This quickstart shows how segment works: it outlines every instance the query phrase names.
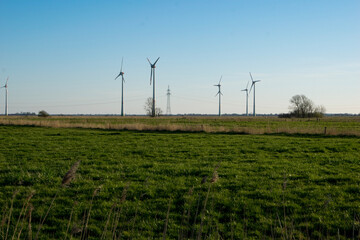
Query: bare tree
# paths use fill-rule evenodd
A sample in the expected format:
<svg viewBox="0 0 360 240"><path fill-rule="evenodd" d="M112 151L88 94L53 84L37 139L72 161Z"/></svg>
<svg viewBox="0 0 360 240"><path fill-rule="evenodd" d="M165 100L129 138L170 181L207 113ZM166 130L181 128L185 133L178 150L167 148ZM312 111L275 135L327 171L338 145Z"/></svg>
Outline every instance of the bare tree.
<svg viewBox="0 0 360 240"><path fill-rule="evenodd" d="M304 95L294 95L290 100L291 105L289 107L291 111L290 113L292 116L305 118L306 117L322 117L325 112L325 107L323 106L319 106L315 107L313 101L308 98Z"/></svg>
<svg viewBox="0 0 360 240"><path fill-rule="evenodd" d="M152 110L153 104L152 100L153 101L151 97L148 97L146 101L144 107L145 112L146 110L146 115L151 116L152 116ZM163 110L162 112L161 108L155 107L155 116L159 116L163 114Z"/></svg>
<svg viewBox="0 0 360 240"><path fill-rule="evenodd" d="M321 106L317 106L315 109L315 113L314 111L315 117L323 117L326 111L326 109L323 105L319 105Z"/></svg>

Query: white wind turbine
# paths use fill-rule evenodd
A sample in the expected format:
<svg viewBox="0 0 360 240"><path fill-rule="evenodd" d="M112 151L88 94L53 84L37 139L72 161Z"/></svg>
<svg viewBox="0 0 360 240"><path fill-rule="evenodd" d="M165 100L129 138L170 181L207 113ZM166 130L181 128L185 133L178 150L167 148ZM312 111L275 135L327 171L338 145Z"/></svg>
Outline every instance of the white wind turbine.
<svg viewBox="0 0 360 240"><path fill-rule="evenodd" d="M158 57L158 59L153 63L152 64L148 58L147 59L150 65L151 69L150 82L150 86L152 82L153 80L153 90L152 107L152 117L155 117L156 113L155 104L155 72L156 64L158 61L160 57Z"/></svg>
<svg viewBox="0 0 360 240"><path fill-rule="evenodd" d="M221 84L220 84L222 79L222 75L221 77L218 84L217 84L213 86L217 86L218 88L218 92L215 96L219 95L219 114L217 115L221 116L221 95L223 95L221 91Z"/></svg>
<svg viewBox="0 0 360 240"><path fill-rule="evenodd" d="M9 77L8 76L5 84L3 87L0 88L5 88L5 92L6 90L5 95L5 115L8 116L8 81Z"/></svg>
<svg viewBox="0 0 360 240"><path fill-rule="evenodd" d="M252 88L254 89L253 92L253 116L256 116L255 107L255 85L256 83L262 81L260 80L253 80L253 78L250 72L249 72L252 82L251 87L249 93L251 92Z"/></svg>
<svg viewBox="0 0 360 240"><path fill-rule="evenodd" d="M122 57L121 68L120 73L118 75L115 79L115 80L119 77L121 76L122 80L121 78L122 84L122 90L121 105L121 116L124 116L124 105L123 107L124 103L123 100L124 94L124 90L123 92L124 87L124 85L123 87L125 81L124 76L124 72L122 71L123 63L123 59Z"/></svg>
<svg viewBox="0 0 360 240"><path fill-rule="evenodd" d="M248 116L248 90L249 80L246 87L246 88L240 91L245 91L246 93L246 116Z"/></svg>

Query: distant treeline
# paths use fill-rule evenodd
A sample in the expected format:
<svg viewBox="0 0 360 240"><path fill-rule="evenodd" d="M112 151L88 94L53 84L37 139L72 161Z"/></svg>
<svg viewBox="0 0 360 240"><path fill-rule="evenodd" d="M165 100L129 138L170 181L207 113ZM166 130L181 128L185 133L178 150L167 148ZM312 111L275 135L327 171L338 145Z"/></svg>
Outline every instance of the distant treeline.
<svg viewBox="0 0 360 240"><path fill-rule="evenodd" d="M38 115L34 112L19 112L21 113L10 114L8 115L13 115L18 116L16 115L21 116L33 116Z"/></svg>
<svg viewBox="0 0 360 240"><path fill-rule="evenodd" d="M120 114L49 114L52 116L112 116L117 117L115 116L120 116ZM294 116L290 113L274 113L276 114L270 113L272 114L256 114L256 116L261 117L277 117L282 118L295 117L297 116ZM163 115L164 116L172 116L176 117L177 116L203 116L216 117L219 115L215 114L201 114L192 113L188 114L183 114ZM343 113L327 113L323 115L326 116L360 116L360 112L359 114ZM8 115L17 116L34 116L39 115L34 112L20 112L18 113L10 114ZM238 114L232 113L234 114L222 114L222 116L246 116L246 114ZM131 117L132 116L136 117L137 116L141 116L145 117L148 115L142 114L129 114L125 116L127 116ZM307 116L310 117L317 117L315 116ZM251 115L248 116L251 117Z"/></svg>

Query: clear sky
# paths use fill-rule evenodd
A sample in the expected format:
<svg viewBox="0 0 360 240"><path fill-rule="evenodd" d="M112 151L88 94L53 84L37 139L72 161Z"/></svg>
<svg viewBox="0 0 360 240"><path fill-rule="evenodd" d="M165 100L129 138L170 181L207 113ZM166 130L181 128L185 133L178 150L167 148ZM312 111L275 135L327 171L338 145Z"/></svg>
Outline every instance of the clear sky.
<svg viewBox="0 0 360 240"><path fill-rule="evenodd" d="M222 112L243 114L245 110L245 92L241 91L250 79L249 72L257 79L262 79L256 86L256 113L288 113L289 99L296 94L304 94L318 105L324 105L329 113L360 113L360 0L290 0L184 1L145 1L123 0L119 1L49 0L24 1L16 0L0 0L0 82L2 86L9 75L9 113L46 111L52 114L120 114L121 81L114 79L119 72L122 58L124 56L125 88L125 114L145 114L143 107L147 98L152 96L152 87L149 83L150 67L146 59L153 61L160 57L156 70L156 104L166 112L166 91L169 84L171 91L171 109L173 114L194 113L215 114L219 111L216 86L222 74ZM0 114L4 113L5 92L3 87L0 91ZM249 109L252 113L253 98L252 92L249 98Z"/></svg>

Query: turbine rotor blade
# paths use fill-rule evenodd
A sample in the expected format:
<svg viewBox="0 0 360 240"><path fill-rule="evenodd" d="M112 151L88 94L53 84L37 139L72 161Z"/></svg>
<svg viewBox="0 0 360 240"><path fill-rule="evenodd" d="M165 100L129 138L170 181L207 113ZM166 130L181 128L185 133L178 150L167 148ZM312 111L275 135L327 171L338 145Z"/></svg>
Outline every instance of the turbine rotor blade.
<svg viewBox="0 0 360 240"><path fill-rule="evenodd" d="M152 82L152 80L153 70L151 69L150 82L150 86Z"/></svg>
<svg viewBox="0 0 360 240"><path fill-rule="evenodd" d="M122 81L125 82L124 76L122 74Z"/></svg>
<svg viewBox="0 0 360 240"><path fill-rule="evenodd" d="M246 89L248 89L249 81L247 83Z"/></svg>
<svg viewBox="0 0 360 240"><path fill-rule="evenodd" d="M120 72L122 72L123 62L123 58L122 56L121 68Z"/></svg>
<svg viewBox="0 0 360 240"><path fill-rule="evenodd" d="M251 72L249 72L252 82L254 82Z"/></svg>
<svg viewBox="0 0 360 240"><path fill-rule="evenodd" d="M249 93L250 93L254 85L255 85L254 82L253 82L250 88Z"/></svg>
<svg viewBox="0 0 360 240"><path fill-rule="evenodd" d="M219 85L220 85L222 78L222 74L221 77L219 81Z"/></svg>
<svg viewBox="0 0 360 240"><path fill-rule="evenodd" d="M149 59L147 58L148 61L150 65L152 65Z"/></svg>
<svg viewBox="0 0 360 240"><path fill-rule="evenodd" d="M158 61L160 58L159 56L158 58L154 63L153 65L155 65Z"/></svg>
<svg viewBox="0 0 360 240"><path fill-rule="evenodd" d="M116 80L121 74L121 72L120 72L114 80Z"/></svg>

